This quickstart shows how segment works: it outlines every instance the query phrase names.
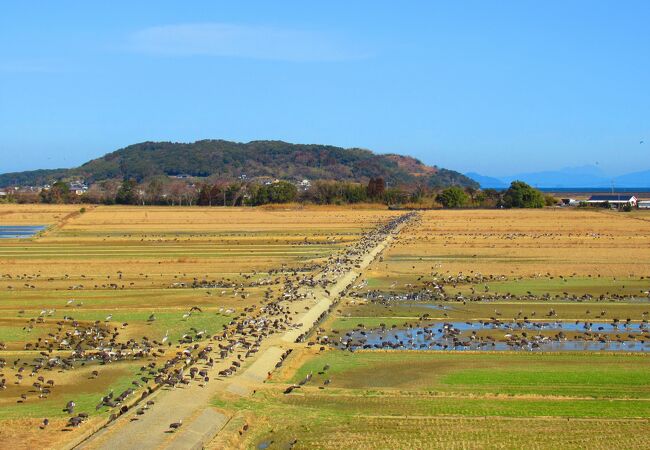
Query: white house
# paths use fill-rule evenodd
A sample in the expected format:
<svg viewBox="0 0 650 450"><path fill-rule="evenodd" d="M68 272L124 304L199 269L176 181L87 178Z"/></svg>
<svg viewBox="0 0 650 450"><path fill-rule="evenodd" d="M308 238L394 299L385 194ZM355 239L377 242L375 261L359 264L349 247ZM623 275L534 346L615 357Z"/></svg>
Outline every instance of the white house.
<svg viewBox="0 0 650 450"><path fill-rule="evenodd" d="M70 191L79 196L83 195L88 190L88 186L82 183L78 182L74 182L69 184Z"/></svg>
<svg viewBox="0 0 650 450"><path fill-rule="evenodd" d="M614 207L621 207L628 204L634 208L637 204L637 199L634 195L626 194L600 194L596 195L592 195L589 200L586 201L587 204L594 205L601 205L607 203Z"/></svg>

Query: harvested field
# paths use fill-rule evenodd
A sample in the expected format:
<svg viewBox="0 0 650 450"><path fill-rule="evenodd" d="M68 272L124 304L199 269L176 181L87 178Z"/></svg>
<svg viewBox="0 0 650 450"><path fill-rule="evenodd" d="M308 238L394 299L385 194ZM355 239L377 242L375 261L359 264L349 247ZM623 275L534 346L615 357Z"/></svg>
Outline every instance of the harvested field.
<svg viewBox="0 0 650 450"><path fill-rule="evenodd" d="M615 278L622 284L625 280L650 276L650 224L625 214L614 214L596 211L546 209L542 210L425 211L420 222L401 233L400 244L392 247L385 257L384 265L378 265L368 273L368 279L401 284L416 281L419 276L433 273L457 275L458 273L530 278L553 277L561 284L557 277L605 277L611 280Z"/></svg>
<svg viewBox="0 0 650 450"><path fill-rule="evenodd" d="M610 351L546 352L528 346L532 342L593 338L615 341L637 329L636 342L643 342L650 311L650 226L633 215L603 213L599 211L542 210L538 211L427 211L401 232L398 240L359 279L312 339L321 345L345 342L388 342L396 335L405 341L394 350L312 350L294 354L265 391L248 403L229 399L220 405L224 408L243 408L245 417L257 431L246 438L244 447L281 448L296 439L296 448L644 448L642 440L619 432L647 433L650 425L650 387L648 350L636 353L614 352L617 344L610 345ZM448 332L448 340L491 339L498 343L517 343L510 351L409 351L408 339L420 342L428 327L432 335L446 323L458 327L457 333ZM298 386L289 394L283 394L287 386Z"/></svg>
<svg viewBox="0 0 650 450"><path fill-rule="evenodd" d="M247 310L259 308L267 297L278 294L284 278L290 274L317 270L317 265L397 213L379 210L347 210L339 208L279 209L87 207L83 213L78 206L40 205L0 205L0 225L48 225L48 229L32 239L5 239L0 244L0 353L5 389L0 390L0 425L11 423L17 428L12 434L0 433L0 444L16 447L19 442L43 447L60 445L104 420L115 410L102 404L102 397L112 391L116 395L130 388L136 393L151 383L153 376L140 368L146 364L162 364L189 344L205 341ZM81 328L107 341L106 360L67 361L71 337ZM75 412L89 413L88 423L78 427L64 427L71 414L62 410L73 400ZM149 345L157 348L155 355L135 356ZM131 356L113 359L116 346ZM50 421L47 431L38 428L45 417ZM54 367L44 368L43 352Z"/></svg>
<svg viewBox="0 0 650 450"><path fill-rule="evenodd" d="M16 447L16 440L38 447L61 447L116 412L101 396L131 390L138 395L166 362L182 363L183 350L210 344L209 337L219 335L218 346L227 343L235 363L206 388L185 372L172 385L161 388L157 402L170 390L187 389L187 398L197 400L206 392L224 424L208 448L557 448L643 448L650 425L650 360L648 355L650 307L650 222L635 214L574 210L505 211L425 211L410 219L379 257L363 265L337 257L362 242L369 231L401 215L397 212L375 209L316 208L264 209L94 207L85 212L53 206L22 208L5 205L0 224L12 224L7 218L20 214L23 225L39 218L49 229L32 239L0 241L0 338L6 388L0 392L0 424L16 427L16 433L0 433L0 442ZM258 369L249 342L229 339L223 331L235 325L261 339L253 325L269 314L297 323L318 303L334 279L354 280L347 290L332 296L333 306L312 333L287 340L273 334L260 365L274 364L273 355L283 355L277 370ZM77 328L109 344L104 354L66 364L70 334ZM574 341L602 342L607 351L545 351L544 344ZM51 369L38 369L53 385L43 397L43 383L30 376L37 358L46 356L57 365ZM91 417L79 427L65 426L70 414L62 410L70 400ZM448 340L450 348L410 350L412 341L421 345L424 336ZM151 447L163 447L177 437L152 435ZM361 350L372 339L375 344L391 342L392 350ZM479 351L458 351L469 341L487 344ZM108 448L111 443L101 436L88 448ZM230 374L240 367L256 372L240 377ZM47 431L38 428L44 416L52 420ZM263 311L273 297L285 300ZM637 352L625 351L628 342L640 347ZM125 417L117 429L131 430ZM179 443L192 434L178 434Z"/></svg>

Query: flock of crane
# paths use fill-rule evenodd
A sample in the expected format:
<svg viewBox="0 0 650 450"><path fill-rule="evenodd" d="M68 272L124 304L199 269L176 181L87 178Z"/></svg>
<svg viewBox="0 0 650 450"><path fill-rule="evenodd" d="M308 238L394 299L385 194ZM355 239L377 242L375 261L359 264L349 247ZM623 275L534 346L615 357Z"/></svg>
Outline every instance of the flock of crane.
<svg viewBox="0 0 650 450"><path fill-rule="evenodd" d="M0 390L6 389L8 382L21 386L27 377L32 381L19 396L17 402L24 402L35 393L40 398L47 398L56 388L55 382L45 375L57 371L70 371L82 366L95 365L90 378L95 379L101 378L102 367L121 361L143 360L138 377L131 382L131 386L119 393L111 391L102 397L96 406L97 411L109 409L111 421L135 407L137 415L142 415L156 403L148 398L158 388L171 388L192 383L207 384L214 377L231 377L240 370L244 362L256 354L265 338L276 333L281 333L302 325L295 323L296 311L291 311L292 303L312 297L314 288L321 288L329 295L328 287L340 277L358 265L361 259L398 226L413 217L413 213L400 216L364 234L361 239L307 271L280 271L276 291L268 284L261 304L248 306L238 315L234 315L222 331L209 336L195 329L182 337L174 352L167 332L161 340L149 337L122 339L119 328L112 323L112 314L93 322L76 320L69 314L58 320L53 317L55 310L43 310L37 317L29 318L26 325L29 329L55 321L55 327L45 338L39 337L33 342L25 342L25 350L38 352L32 360L14 359L9 365L4 358L0 358ZM68 400L62 410L68 415L68 427L78 427L90 418L88 411L79 411L74 400ZM202 314L202 308L194 306L182 316L186 319L192 314ZM182 427L182 420L169 424L169 430L174 431ZM38 425L42 429L46 429L51 421L47 417ZM146 320L150 323L156 321L156 315L152 313ZM195 283L194 287L206 287L200 283ZM287 351L278 365L289 355Z"/></svg>

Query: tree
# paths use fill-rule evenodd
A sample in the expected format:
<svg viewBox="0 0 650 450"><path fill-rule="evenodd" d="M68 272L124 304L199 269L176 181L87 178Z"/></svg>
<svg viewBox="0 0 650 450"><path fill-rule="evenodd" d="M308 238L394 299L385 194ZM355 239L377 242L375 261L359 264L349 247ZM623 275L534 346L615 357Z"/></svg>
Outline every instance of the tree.
<svg viewBox="0 0 650 450"><path fill-rule="evenodd" d="M200 185L198 193L197 202L198 206L212 206L215 199L211 194L212 190L213 192L214 185L207 183Z"/></svg>
<svg viewBox="0 0 650 450"><path fill-rule="evenodd" d="M134 204L138 204L138 196L136 190L136 182L133 180L125 179L118 190L114 201L118 204L130 205Z"/></svg>
<svg viewBox="0 0 650 450"><path fill-rule="evenodd" d="M370 199L377 200L381 200L385 192L385 182L383 178L370 178L367 188L367 195Z"/></svg>
<svg viewBox="0 0 650 450"><path fill-rule="evenodd" d="M247 203L253 206L256 206L266 204L269 202L269 196L268 190L265 186L254 183L249 187L249 197Z"/></svg>
<svg viewBox="0 0 650 450"><path fill-rule="evenodd" d="M544 196L545 205L548 206L553 206L557 204L558 203L558 199L552 195L550 194L548 194Z"/></svg>
<svg viewBox="0 0 650 450"><path fill-rule="evenodd" d="M102 203L107 204L115 204L116 197L119 190L121 186L121 182L115 179L111 179L99 183L103 194Z"/></svg>
<svg viewBox="0 0 650 450"><path fill-rule="evenodd" d="M333 181L321 180L316 180L312 185L308 193L310 199L319 204L331 204L335 203L338 195L338 183Z"/></svg>
<svg viewBox="0 0 650 450"><path fill-rule="evenodd" d="M43 189L40 194L41 201L45 203L58 203L56 204L66 203L70 202L71 198L70 190L68 184L62 181L58 181L52 185L49 189Z"/></svg>
<svg viewBox="0 0 650 450"><path fill-rule="evenodd" d="M230 205L231 206L240 206L243 202L244 196L246 192L245 185L239 182L235 182L230 184L226 186L223 197L224 197L224 206Z"/></svg>
<svg viewBox="0 0 650 450"><path fill-rule="evenodd" d="M502 200L502 205L507 208L541 208L545 206L545 201L544 196L541 192L522 181L513 181L508 189L504 194Z"/></svg>
<svg viewBox="0 0 650 450"><path fill-rule="evenodd" d="M467 205L469 201L469 197L465 191L461 188L456 186L452 186L443 190L435 199L446 208L457 208L462 207Z"/></svg>
<svg viewBox="0 0 650 450"><path fill-rule="evenodd" d="M298 195L297 187L292 183L285 181L279 181L279 182L267 185L254 185L250 186L250 203L255 206L271 203L286 203L295 201Z"/></svg>
<svg viewBox="0 0 650 450"><path fill-rule="evenodd" d="M280 181L269 186L269 199L271 203L286 203L294 201L297 197L298 193L297 188L294 184L286 181Z"/></svg>
<svg viewBox="0 0 650 450"><path fill-rule="evenodd" d="M467 186L466 188L465 186L465 191L469 196L472 202L472 204L475 200L475 196L477 192L477 189L471 186Z"/></svg>
<svg viewBox="0 0 650 450"><path fill-rule="evenodd" d="M163 181L159 178L153 178L148 183L145 188L145 194L146 198L150 204L154 204L159 203L162 197L163 187Z"/></svg>
<svg viewBox="0 0 650 450"><path fill-rule="evenodd" d="M390 188L386 189L382 196L383 200L386 205L393 205L402 204L408 202L409 198L409 193L403 190L396 188Z"/></svg>
<svg viewBox="0 0 650 450"><path fill-rule="evenodd" d="M474 199L475 203L481 207L488 208L493 208L500 204L501 200L501 193L494 189L485 189L480 191L475 195Z"/></svg>
<svg viewBox="0 0 650 450"><path fill-rule="evenodd" d="M367 200L367 190L363 185L355 183L344 183L343 190L342 188L343 200L347 203L358 203L363 202Z"/></svg>

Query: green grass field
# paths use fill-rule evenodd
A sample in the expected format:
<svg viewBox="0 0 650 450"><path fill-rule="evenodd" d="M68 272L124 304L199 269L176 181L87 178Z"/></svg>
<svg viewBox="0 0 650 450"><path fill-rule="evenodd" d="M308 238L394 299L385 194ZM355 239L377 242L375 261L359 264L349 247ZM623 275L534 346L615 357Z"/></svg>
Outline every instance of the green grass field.
<svg viewBox="0 0 650 450"><path fill-rule="evenodd" d="M498 353L453 353L408 351L398 352L365 351L361 352L328 351L308 360L292 377L290 381L297 382L309 373L313 373L313 381L308 385L319 386L326 379L332 380L327 390L339 388L364 391L376 389L384 390L417 391L439 394L470 394L551 396L595 399L610 398L650 399L650 358L645 355L613 354L562 354ZM318 374L326 364L330 367L323 376Z"/></svg>
<svg viewBox="0 0 650 450"><path fill-rule="evenodd" d="M420 447L469 448L581 448L585 447L608 448L610 440L616 440L616 447L643 447L641 435L650 430L650 358L643 355L581 354L489 354L410 352L358 352L326 351L311 357L295 369L284 369L276 380L250 399L220 398L214 406L237 413L235 423L251 423L255 431L244 437L248 447L282 448L297 439L296 448L416 448ZM288 395L281 394L285 385L300 381L311 372L314 378L302 388ZM332 381L326 387L322 384L325 379Z"/></svg>

